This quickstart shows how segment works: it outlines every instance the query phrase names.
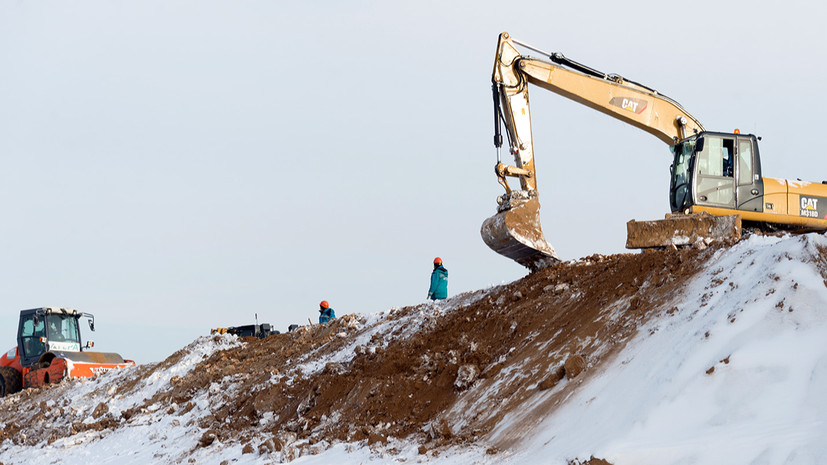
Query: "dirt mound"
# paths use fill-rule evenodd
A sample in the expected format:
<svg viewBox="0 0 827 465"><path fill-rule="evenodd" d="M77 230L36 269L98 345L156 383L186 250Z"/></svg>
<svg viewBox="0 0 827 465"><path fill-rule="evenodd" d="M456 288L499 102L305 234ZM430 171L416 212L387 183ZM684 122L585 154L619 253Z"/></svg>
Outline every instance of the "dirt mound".
<svg viewBox="0 0 827 465"><path fill-rule="evenodd" d="M194 421L201 435L196 448L215 447L216 443L244 445L244 453L276 454L285 461L334 442L363 442L383 448L394 438L408 438L420 442L420 454L435 454L445 445L490 441L490 454L507 449L540 417L548 414L566 393L613 356L647 319L667 311L689 275L695 274L713 249L650 252L609 256L596 255L537 271L514 283L436 303L395 309L378 316L345 315L326 324L304 327L295 332L236 342L234 335L203 339L219 346L229 340L232 346L195 358L193 346L178 352L159 364L141 366L120 377L116 385L101 387L111 399L138 395L139 400L120 409L100 403L85 411L72 411L68 402L47 401L49 388L29 390L6 400L0 408L1 440L36 444L91 431L102 431L141 420L150 413L163 412L184 422L187 414L202 412ZM514 429L491 440L489 434L505 414L521 413ZM531 411L519 411L525 401L543 390L551 393ZM188 360L192 368L175 376L170 369ZM58 387L71 390L76 380Z"/></svg>
<svg viewBox="0 0 827 465"><path fill-rule="evenodd" d="M694 273L701 262L698 251L689 250L606 257L596 255L578 262L555 266L488 293L484 298L444 313L438 305L406 307L387 316L392 320L421 315L421 328L414 333L406 326L391 335L374 334L367 344L356 345L349 361L327 363L322 370L305 377L288 376L292 359L309 352L333 353L348 345L360 321L351 314L330 324L305 328L300 333L281 335L248 342L242 350L222 352L205 361L197 375L183 379L167 396L180 405L190 401L188 394L219 376L231 376L247 396L227 395L222 406L202 421L202 427L215 429L221 435L248 440L244 432L264 419L276 445L306 439L309 445L323 440L385 442L390 437L418 437L425 450L459 442L474 441L489 432L503 413L520 406L521 402L548 380L573 379L619 348L650 315L678 291L685 275ZM510 381L500 390L500 410L493 416L489 404L473 408L475 396L504 378ZM466 397L463 409L466 419L452 414L461 395ZM511 381L514 368L520 366L519 381Z"/></svg>

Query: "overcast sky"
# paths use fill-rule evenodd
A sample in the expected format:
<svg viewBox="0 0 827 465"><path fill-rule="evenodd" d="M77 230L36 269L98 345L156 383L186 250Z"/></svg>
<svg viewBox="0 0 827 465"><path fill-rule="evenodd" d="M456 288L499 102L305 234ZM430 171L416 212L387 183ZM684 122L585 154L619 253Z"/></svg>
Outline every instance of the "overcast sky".
<svg viewBox="0 0 827 465"><path fill-rule="evenodd" d="M269 322L279 329L317 319L318 302L327 299L338 314L371 312L425 301L433 257L441 256L450 272L450 295L520 278L526 270L486 248L478 232L483 219L494 214L500 188L493 173L491 74L497 36L502 31L545 50L559 52L602 71L616 73L655 88L677 100L709 129L761 134L764 176L827 180L827 158L818 142L826 99L822 83L827 61L823 28L826 6L816 2L722 3L617 2L363 1L0 1L0 205L3 244L0 283L0 338L13 348L19 310L43 306L71 307L97 315L96 350L118 352L141 363L162 359L214 327ZM669 148L649 134L536 88L531 92L542 224L548 240L564 259L624 252L626 220L659 218L668 211Z"/></svg>

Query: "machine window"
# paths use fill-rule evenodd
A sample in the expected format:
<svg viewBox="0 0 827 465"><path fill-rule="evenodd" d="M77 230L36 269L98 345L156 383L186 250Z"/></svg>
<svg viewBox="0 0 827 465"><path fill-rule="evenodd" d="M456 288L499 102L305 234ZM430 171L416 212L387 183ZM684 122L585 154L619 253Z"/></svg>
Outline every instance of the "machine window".
<svg viewBox="0 0 827 465"><path fill-rule="evenodd" d="M670 206L673 212L683 209L688 200L690 189L688 185L689 181L689 177L690 161L695 150L696 146L696 138L691 138L681 142L670 148L674 155L672 166L671 165L672 177L670 183Z"/></svg>
<svg viewBox="0 0 827 465"><path fill-rule="evenodd" d="M77 320L73 317L69 315L50 314L46 316L49 339L60 342L66 341L69 342L79 342L79 338Z"/></svg>
<svg viewBox="0 0 827 465"><path fill-rule="evenodd" d="M688 172L690 159L695 147L694 139L677 145L674 148L675 155L673 163L673 174L672 187L675 188L688 182Z"/></svg>
<svg viewBox="0 0 827 465"><path fill-rule="evenodd" d="M738 179L739 185L748 185L753 183L752 174L753 170L752 167L751 140L740 140L738 146L738 158L739 162Z"/></svg>
<svg viewBox="0 0 827 465"><path fill-rule="evenodd" d="M715 137L706 137L705 143L703 149L698 157L699 171L700 175L723 177L732 177L733 173L734 141L732 140Z"/></svg>
<svg viewBox="0 0 827 465"><path fill-rule="evenodd" d="M36 325L34 315L25 317L22 324L21 336L23 347L21 348L24 355L28 357L43 351L45 347L40 338L45 336L44 330L45 326L42 317L37 319Z"/></svg>

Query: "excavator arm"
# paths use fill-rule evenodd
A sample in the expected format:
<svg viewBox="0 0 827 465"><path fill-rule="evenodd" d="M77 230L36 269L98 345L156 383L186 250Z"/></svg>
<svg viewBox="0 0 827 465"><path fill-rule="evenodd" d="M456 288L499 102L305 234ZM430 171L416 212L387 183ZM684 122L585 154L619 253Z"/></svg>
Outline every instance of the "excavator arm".
<svg viewBox="0 0 827 465"><path fill-rule="evenodd" d="M704 130L702 125L676 102L653 89L617 75L609 75L569 59L558 53L547 53L511 38L507 32L499 35L492 79L495 113L495 143L498 159L495 171L499 182L507 192L498 199L498 213L484 222L481 231L484 241L494 250L534 270L559 262L559 258L543 236L539 222L539 210L529 98L530 85L553 92L594 109L645 131L670 145ZM505 127L510 152L513 156L515 165L503 164L500 152L502 143L501 122ZM518 45L544 55L548 61L525 56L517 49ZM507 181L508 177L519 178L520 190L512 190Z"/></svg>

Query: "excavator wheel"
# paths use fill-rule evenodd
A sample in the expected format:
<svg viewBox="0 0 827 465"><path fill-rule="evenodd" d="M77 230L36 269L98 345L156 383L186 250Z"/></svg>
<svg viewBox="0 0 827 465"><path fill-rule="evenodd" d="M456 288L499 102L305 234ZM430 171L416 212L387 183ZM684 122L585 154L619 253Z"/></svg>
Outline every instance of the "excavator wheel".
<svg viewBox="0 0 827 465"><path fill-rule="evenodd" d="M16 393L22 389L22 375L12 367L4 366L0 368L0 397L4 397Z"/></svg>

